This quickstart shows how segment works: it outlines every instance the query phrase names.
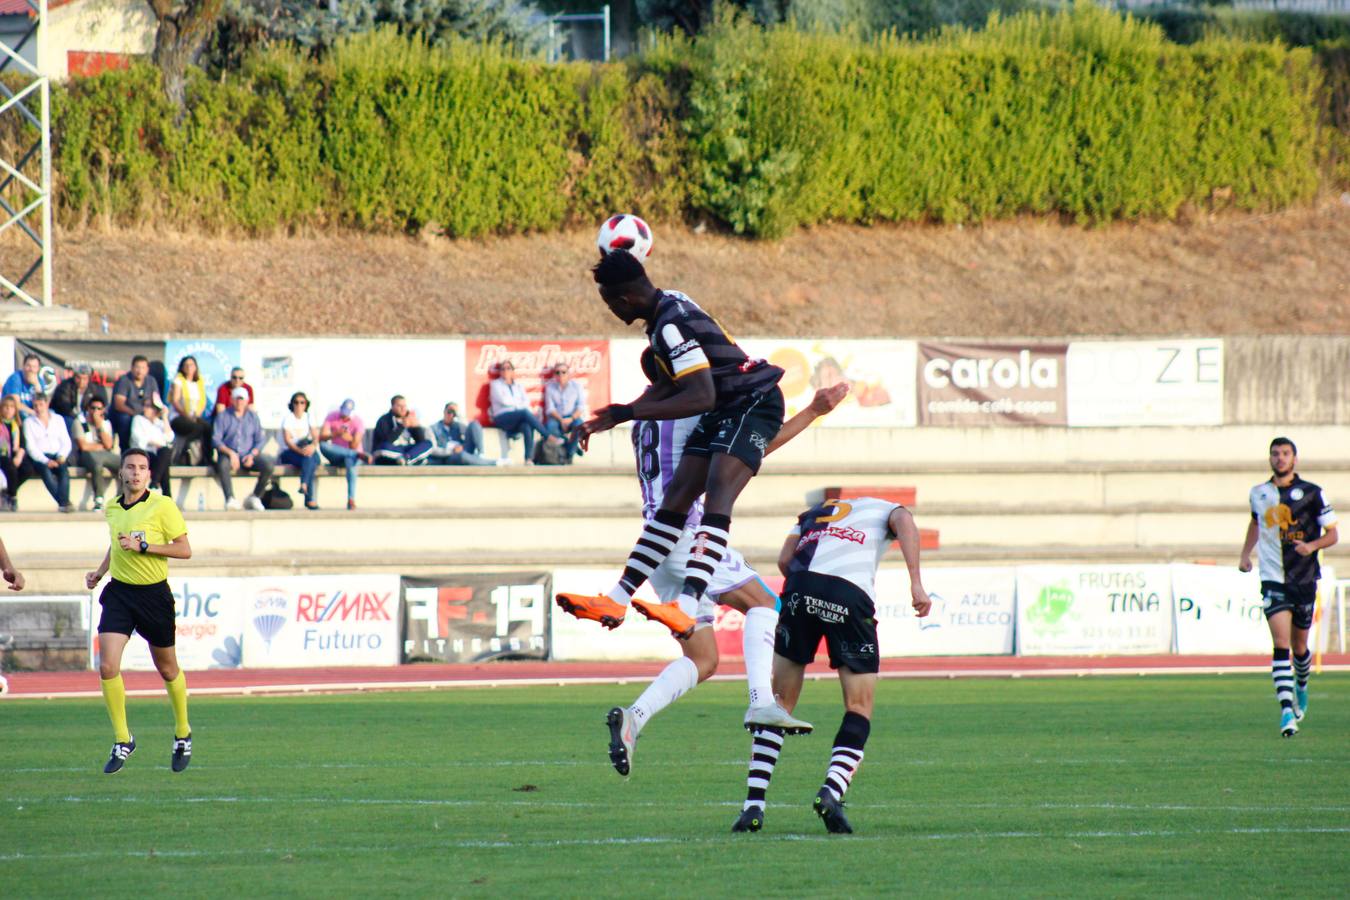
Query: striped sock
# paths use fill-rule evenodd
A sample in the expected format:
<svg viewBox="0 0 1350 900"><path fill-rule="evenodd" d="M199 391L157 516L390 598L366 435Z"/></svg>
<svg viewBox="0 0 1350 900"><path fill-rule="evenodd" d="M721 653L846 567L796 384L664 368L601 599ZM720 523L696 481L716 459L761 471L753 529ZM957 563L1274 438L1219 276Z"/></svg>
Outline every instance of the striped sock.
<svg viewBox="0 0 1350 900"><path fill-rule="evenodd" d="M1290 650L1286 648L1277 648L1273 650L1272 671L1272 677L1275 685L1276 695L1282 709L1292 710L1294 695L1294 681L1290 658Z"/></svg>
<svg viewBox="0 0 1350 900"><path fill-rule="evenodd" d="M633 595L670 553L682 535L687 514L661 509L645 523L643 531L632 551L619 581L607 594L610 598L623 605L628 605Z"/></svg>
<svg viewBox="0 0 1350 900"><path fill-rule="evenodd" d="M782 748L784 733L781 729L773 727L756 727L752 733L752 753L747 780L748 789L747 798L743 805L743 810L757 805L762 809L766 807L766 793Z"/></svg>
<svg viewBox="0 0 1350 900"><path fill-rule="evenodd" d="M726 555L729 540L730 516L710 514L704 516L695 533L694 545L687 563L682 595L696 602L703 594L717 566Z"/></svg>
<svg viewBox="0 0 1350 900"><path fill-rule="evenodd" d="M870 733L870 720L854 712L847 712L836 735L830 763L823 786L841 801L863 759L865 743Z"/></svg>
<svg viewBox="0 0 1350 900"><path fill-rule="evenodd" d="M1311 651L1305 650L1303 655L1292 655L1293 668L1298 687L1306 690L1311 670L1312 656Z"/></svg>

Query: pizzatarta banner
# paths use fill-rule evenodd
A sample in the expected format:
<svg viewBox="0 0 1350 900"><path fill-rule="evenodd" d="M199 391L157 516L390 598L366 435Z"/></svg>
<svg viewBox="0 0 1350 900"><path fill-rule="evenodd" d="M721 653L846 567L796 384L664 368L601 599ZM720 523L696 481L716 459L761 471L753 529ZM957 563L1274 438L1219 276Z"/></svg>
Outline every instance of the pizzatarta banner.
<svg viewBox="0 0 1350 900"><path fill-rule="evenodd" d="M1052 655L1121 655L1162 654L1170 652L1173 640L1173 613L1170 565L1140 565L1136 566L1028 566L1017 569L1017 653L1023 656Z"/></svg>
<svg viewBox="0 0 1350 900"><path fill-rule="evenodd" d="M543 418L544 387L559 363L567 364L572 379L581 384L590 412L610 404L610 341L603 339L581 340L488 340L464 341L464 380L467 405L465 418L477 417L484 425L489 425L489 383L497 376L501 362L510 361L514 367L517 383L521 384L535 413Z"/></svg>
<svg viewBox="0 0 1350 900"><path fill-rule="evenodd" d="M509 659L545 660L549 658L548 618L550 613L551 577L547 572L517 572L513 573L466 574L437 577L403 577L401 585L404 613L403 661L408 662L430 661L464 663Z"/></svg>
<svg viewBox="0 0 1350 900"><path fill-rule="evenodd" d="M1032 344L1010 343L945 343L919 342L918 347L918 424L957 427L1000 425L1067 425L1067 399L1064 374L1068 345L1063 343Z"/></svg>

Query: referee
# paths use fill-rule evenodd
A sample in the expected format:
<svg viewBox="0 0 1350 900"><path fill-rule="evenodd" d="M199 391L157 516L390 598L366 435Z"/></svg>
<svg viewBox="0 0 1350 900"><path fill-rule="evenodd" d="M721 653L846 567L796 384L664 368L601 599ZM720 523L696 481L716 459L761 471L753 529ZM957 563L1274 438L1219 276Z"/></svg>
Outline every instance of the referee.
<svg viewBox="0 0 1350 900"><path fill-rule="evenodd" d="M150 490L151 464L146 450L132 448L122 452L120 472L123 493L104 509L112 543L99 568L86 574L86 585L91 591L110 570L112 578L99 597L102 610L98 631L102 695L113 727L115 742L104 771L108 775L120 771L137 746L127 724L124 682L120 670L122 655L133 630L145 638L172 705L175 723L171 768L181 773L190 763L192 742L187 710L187 684L177 660L175 646L175 603L167 582L169 558L186 560L192 557L185 522L174 501Z"/></svg>

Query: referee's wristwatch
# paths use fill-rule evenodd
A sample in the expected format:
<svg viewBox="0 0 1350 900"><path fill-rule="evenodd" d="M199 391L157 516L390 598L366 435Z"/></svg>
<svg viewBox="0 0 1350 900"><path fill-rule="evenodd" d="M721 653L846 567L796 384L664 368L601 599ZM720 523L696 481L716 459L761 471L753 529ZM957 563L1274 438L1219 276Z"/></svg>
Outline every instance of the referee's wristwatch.
<svg viewBox="0 0 1350 900"><path fill-rule="evenodd" d="M139 552L143 554L147 553L149 545L148 542L143 539L139 542Z"/></svg>

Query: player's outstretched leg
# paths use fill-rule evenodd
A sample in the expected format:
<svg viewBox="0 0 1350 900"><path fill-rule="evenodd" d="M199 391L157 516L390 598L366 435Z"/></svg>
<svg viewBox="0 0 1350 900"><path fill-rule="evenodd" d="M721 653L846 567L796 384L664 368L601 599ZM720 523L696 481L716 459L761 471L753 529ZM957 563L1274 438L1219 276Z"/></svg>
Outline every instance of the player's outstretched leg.
<svg viewBox="0 0 1350 900"><path fill-rule="evenodd" d="M606 720L610 731L610 759L616 771L626 777L630 774L635 744L643 728L655 715L699 684L701 675L699 665L686 655L669 663L629 708L617 707L610 710ZM706 637L699 642L711 644L712 661L708 668L709 675L716 664L715 647L710 630L706 630ZM697 650L708 649L701 646Z"/></svg>
<svg viewBox="0 0 1350 900"><path fill-rule="evenodd" d="M697 624L695 620L682 611L678 602L652 603L634 597L630 603L643 616L668 628L674 637L681 640L687 639L692 635Z"/></svg>
<svg viewBox="0 0 1350 900"><path fill-rule="evenodd" d="M831 759L823 786L815 797L813 806L830 833L852 833L853 830L844 813L844 797L858 768L863 760L865 743L870 733L870 719L852 711L846 713L835 737Z"/></svg>
<svg viewBox="0 0 1350 900"><path fill-rule="evenodd" d="M1311 671L1312 655L1310 650L1305 649L1302 655L1296 654L1292 655L1293 668L1296 680L1294 712L1297 720L1301 722L1306 715L1308 706L1308 684Z"/></svg>
<svg viewBox="0 0 1350 900"><path fill-rule="evenodd" d="M747 782L747 796L740 816L732 828L732 832L757 832L762 828L767 805L766 794L783 745L784 732L776 728L754 728L752 732L752 747Z"/></svg>
<svg viewBox="0 0 1350 900"><path fill-rule="evenodd" d="M1277 647L1273 650L1272 673L1277 699L1281 708L1281 719L1280 732L1283 737L1293 737L1298 731L1297 719L1294 709L1294 679L1290 649Z"/></svg>
<svg viewBox="0 0 1350 900"><path fill-rule="evenodd" d="M611 764L621 776L627 777L630 773L637 735L632 714L628 708L614 707L607 713L606 722L610 734L609 753Z"/></svg>
<svg viewBox="0 0 1350 900"><path fill-rule="evenodd" d="M643 531L631 552L624 570L617 584L604 595L588 595L560 593L556 596L557 605L577 618L595 620L611 630L621 624L634 594L672 550L682 535L687 513L661 509L645 523Z"/></svg>

